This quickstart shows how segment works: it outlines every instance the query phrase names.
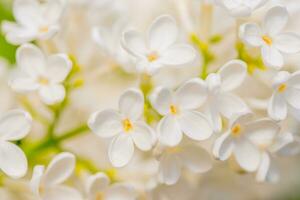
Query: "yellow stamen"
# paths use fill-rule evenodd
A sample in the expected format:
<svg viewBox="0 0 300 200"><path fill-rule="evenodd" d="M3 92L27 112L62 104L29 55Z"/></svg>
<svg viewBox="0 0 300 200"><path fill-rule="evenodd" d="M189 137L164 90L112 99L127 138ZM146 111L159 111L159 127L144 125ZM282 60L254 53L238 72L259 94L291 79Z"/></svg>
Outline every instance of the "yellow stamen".
<svg viewBox="0 0 300 200"><path fill-rule="evenodd" d="M42 26L44 27L40 27L39 30L40 33L45 33L49 31L49 28L46 26Z"/></svg>
<svg viewBox="0 0 300 200"><path fill-rule="evenodd" d="M39 77L38 82L42 85L48 85L49 84L49 80L47 78L43 77Z"/></svg>
<svg viewBox="0 0 300 200"><path fill-rule="evenodd" d="M98 192L95 197L95 200L104 200L104 196L102 192Z"/></svg>
<svg viewBox="0 0 300 200"><path fill-rule="evenodd" d="M178 153L183 150L181 149L183 148L177 147L169 147L167 150L168 153Z"/></svg>
<svg viewBox="0 0 300 200"><path fill-rule="evenodd" d="M171 104L173 105L170 105L170 113L174 115L178 113L178 110L175 105Z"/></svg>
<svg viewBox="0 0 300 200"><path fill-rule="evenodd" d="M235 137L236 137L240 136L242 129L241 125L240 124L236 124L231 130L231 134Z"/></svg>
<svg viewBox="0 0 300 200"><path fill-rule="evenodd" d="M148 61L151 62L152 62L158 59L159 56L158 55L156 52L153 52L147 55L147 57Z"/></svg>
<svg viewBox="0 0 300 200"><path fill-rule="evenodd" d="M277 89L278 92L281 93L285 91L287 87L287 85L283 83L279 85Z"/></svg>
<svg viewBox="0 0 300 200"><path fill-rule="evenodd" d="M123 127L124 131L128 133L129 132L133 129L133 126L130 120L129 119L125 119L124 121L123 119Z"/></svg>
<svg viewBox="0 0 300 200"><path fill-rule="evenodd" d="M269 36L264 35L262 38L267 45L272 45L273 41L272 40Z"/></svg>

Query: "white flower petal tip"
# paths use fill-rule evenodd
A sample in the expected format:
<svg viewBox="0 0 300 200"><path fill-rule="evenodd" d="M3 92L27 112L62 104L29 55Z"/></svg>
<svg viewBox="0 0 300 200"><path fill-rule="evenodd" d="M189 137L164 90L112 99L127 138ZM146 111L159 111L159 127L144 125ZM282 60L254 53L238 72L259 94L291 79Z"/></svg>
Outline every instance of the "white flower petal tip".
<svg viewBox="0 0 300 200"><path fill-rule="evenodd" d="M140 118L142 116L144 108L144 97L143 93L139 90L134 88L133 88L126 90L121 96L119 102L119 108L120 112L124 115L124 117L134 120L136 120Z"/></svg>
<svg viewBox="0 0 300 200"><path fill-rule="evenodd" d="M102 191L108 187L110 183L110 181L109 177L105 174L101 172L98 173L91 176L87 179L87 189L86 189L88 194L92 196L96 195L98 192Z"/></svg>

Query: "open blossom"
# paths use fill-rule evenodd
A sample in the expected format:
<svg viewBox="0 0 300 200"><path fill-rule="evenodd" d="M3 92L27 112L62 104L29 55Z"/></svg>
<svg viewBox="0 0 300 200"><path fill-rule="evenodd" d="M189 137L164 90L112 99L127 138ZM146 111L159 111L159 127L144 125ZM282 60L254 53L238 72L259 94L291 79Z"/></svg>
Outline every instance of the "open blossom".
<svg viewBox="0 0 300 200"><path fill-rule="evenodd" d="M255 47L261 47L261 54L265 65L272 67L276 69L280 69L284 64L284 59L283 54L292 54L300 52L300 38L297 34L290 32L282 32L287 23L289 16L286 7L276 6L269 10L265 17L263 24L261 29L256 23L247 23L241 26L240 31L240 37L248 44Z"/></svg>
<svg viewBox="0 0 300 200"><path fill-rule="evenodd" d="M122 167L126 165L131 159L134 153L134 145L138 147L140 150L147 151L151 149L155 142L156 138L152 128L140 119L142 116L144 108L144 97L141 91L136 89L127 89L121 96L119 100L119 111L113 110L106 110L94 113L89 119L88 124L92 131L99 136L103 138L109 138L113 137L109 147L108 155L111 162L113 166L118 167Z"/></svg>
<svg viewBox="0 0 300 200"><path fill-rule="evenodd" d="M179 179L181 175L182 168L186 168L191 171L197 173L202 173L206 172L210 170L212 166L212 161L210 155L202 148L194 144L183 144L185 145L180 145L176 147L165 147L165 148L159 158L159 170L158 175L159 181L168 185L175 184Z"/></svg>
<svg viewBox="0 0 300 200"><path fill-rule="evenodd" d="M75 167L75 156L70 153L64 152L55 156L46 168L44 166L40 165L34 167L32 178L30 182L30 188L37 197L42 200L81 200L82 198L80 194L76 190L62 184L71 176L73 172Z"/></svg>
<svg viewBox="0 0 300 200"><path fill-rule="evenodd" d="M268 105L268 112L269 116L275 120L284 120L287 116L288 112L289 112L295 117L299 120L300 120L300 72L298 71L291 74L289 72L285 71L281 71L277 73L277 74L273 79L273 93Z"/></svg>
<svg viewBox="0 0 300 200"><path fill-rule="evenodd" d="M59 28L59 24L58 23L62 13L64 4L62 0L53 0L42 3L37 0L15 0L13 7L13 12L16 22L12 22L4 21L2 25L2 29L5 34L8 41L13 44L21 44L32 41L38 39L44 40L51 38L54 34L58 32Z"/></svg>
<svg viewBox="0 0 300 200"><path fill-rule="evenodd" d="M54 104L60 102L64 99L65 95L65 89L62 83L68 75L72 67L72 63L66 55L62 54L57 54L46 57L41 50L37 47L31 44L23 44L17 51L16 57L18 66L20 70L20 74L12 79L10 83L12 88L16 91L25 93L27 92L38 91L39 94L43 102L47 104Z"/></svg>
<svg viewBox="0 0 300 200"><path fill-rule="evenodd" d="M205 99L205 90L203 81L199 79L192 79L184 84L173 93L172 91L166 88L161 88L155 95L152 102L153 106L160 114L164 116L159 123L157 128L159 137L159 141L164 144L170 146L175 146L181 142L183 136L183 133L190 138L196 140L203 140L207 139L211 136L213 132L210 126L209 122L204 115L195 109L199 108Z"/></svg>
<svg viewBox="0 0 300 200"><path fill-rule="evenodd" d="M249 172L253 172L257 170L261 162L261 156L260 147L251 140L256 137L262 137L259 139L264 139L264 137L272 135L277 134L280 128L276 123L271 120L267 119L263 119L251 121L252 113L243 113L231 119L230 125L228 130L217 139L214 144L213 150L213 154L219 159L223 161L226 160L233 154L236 160L240 167ZM260 143L266 142L265 140L261 140Z"/></svg>
<svg viewBox="0 0 300 200"><path fill-rule="evenodd" d="M86 189L87 195L87 200L134 200L137 198L137 194L134 189L130 185L123 183L115 183L110 185L110 181L108 176L105 174L100 172L96 174L89 177L87 181L87 185Z"/></svg>
<svg viewBox="0 0 300 200"><path fill-rule="evenodd" d="M222 120L221 116L225 116L227 118L231 118L234 114L244 112L248 110L247 106L242 99L232 93L232 91L241 85L245 78L247 74L247 69L246 65L243 61L237 60L231 60L224 65L219 71L218 73L210 73L205 82L206 92L206 101L205 108L209 117L209 119L212 124L214 131L217 132L221 131L222 127Z"/></svg>
<svg viewBox="0 0 300 200"><path fill-rule="evenodd" d="M124 32L121 40L123 48L131 55L136 58L136 67L137 71L145 73L152 74L156 72L161 68L167 66L180 66L191 62L196 58L196 53L192 46L186 44L180 43L176 43L178 36L179 31L176 23L173 17L167 15L163 15L154 20L147 33L146 42L139 32L133 30Z"/></svg>
<svg viewBox="0 0 300 200"><path fill-rule="evenodd" d="M262 6L268 1L266 0L215 0L216 3L220 6L227 10L229 13L231 15L235 17L247 17L251 15L253 11Z"/></svg>
<svg viewBox="0 0 300 200"><path fill-rule="evenodd" d="M31 116L27 113L21 110L12 110L1 116L0 121L0 168L4 173L13 178L18 178L22 177L26 174L27 170L27 160L25 155L23 151L15 144L12 142L23 139L29 132L31 128L32 120Z"/></svg>

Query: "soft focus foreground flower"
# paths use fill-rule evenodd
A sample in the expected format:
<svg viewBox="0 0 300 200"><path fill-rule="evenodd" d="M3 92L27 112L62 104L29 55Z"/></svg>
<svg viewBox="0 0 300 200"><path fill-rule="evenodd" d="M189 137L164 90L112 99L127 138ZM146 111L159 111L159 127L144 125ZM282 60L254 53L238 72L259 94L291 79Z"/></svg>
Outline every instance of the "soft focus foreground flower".
<svg viewBox="0 0 300 200"><path fill-rule="evenodd" d="M9 176L14 178L18 178L22 177L26 174L27 170L27 160L25 155L21 149L15 144L12 142L23 139L29 132L31 128L32 120L31 116L27 113L21 110L12 110L3 115L0 119L0 168L3 172Z"/></svg>
<svg viewBox="0 0 300 200"><path fill-rule="evenodd" d="M30 182L30 187L33 193L38 197L43 200L82 200L81 196L76 190L66 186L62 185L71 175L73 173L75 166L75 156L70 153L64 152L55 156L49 164L47 168L41 165L35 166L33 172L32 178Z"/></svg>
<svg viewBox="0 0 300 200"><path fill-rule="evenodd" d="M265 139L266 136L272 136L278 133L279 129L279 125L272 121L268 119L262 119L254 121L251 121L252 113L244 113L232 118L230 124L229 129L216 140L213 149L213 154L219 159L223 161L226 160L233 154L238 164L246 171L251 172L256 171L260 163L261 155L259 148L251 139L259 137L262 137L258 139ZM265 142L265 140L259 140L259 144Z"/></svg>
<svg viewBox="0 0 300 200"><path fill-rule="evenodd" d="M119 102L119 111L111 110L106 110L99 112L94 113L90 118L88 124L92 131L99 136L105 138L114 137L110 144L108 153L111 163L116 167L122 167L126 165L131 159L134 153L134 145L136 145L140 150L147 151L151 149L155 142L156 138L153 129L144 122L139 119L142 117L144 106L144 97L141 91L136 89L129 89L120 96Z"/></svg>
<svg viewBox="0 0 300 200"><path fill-rule="evenodd" d="M280 71L274 76L273 81L273 89L274 91L271 98L268 106L268 110L269 116L275 120L284 120L287 116L288 112L290 112L296 119L300 120L300 75L299 71L295 72L292 74L286 71Z"/></svg>
<svg viewBox="0 0 300 200"><path fill-rule="evenodd" d="M87 199L90 200L135 200L137 196L137 195L133 188L129 184L121 183L115 183L110 185L110 181L108 176L105 174L100 172L96 174L89 177L87 181Z"/></svg>
<svg viewBox="0 0 300 200"><path fill-rule="evenodd" d="M251 15L253 11L262 6L268 1L266 0L215 0L216 4L222 7L229 12L229 14L233 16L234 17L247 17Z"/></svg>
<svg viewBox="0 0 300 200"><path fill-rule="evenodd" d="M16 57L18 66L20 70L20 74L18 76L14 77L10 84L13 89L18 92L28 92L37 91L45 104L54 104L60 102L64 99L65 95L65 89L62 83L68 75L72 67L72 63L71 62L66 55L60 54L53 55L46 57L39 48L31 44L25 44L18 48Z"/></svg>
<svg viewBox="0 0 300 200"><path fill-rule="evenodd" d="M196 173L203 173L208 171L212 168L212 163L210 155L202 148L198 146L189 144L181 145L175 147L165 147L159 159L160 163L159 168L158 177L161 182L170 185L174 184L177 182L181 175L182 168L184 167Z"/></svg>
<svg viewBox="0 0 300 200"><path fill-rule="evenodd" d="M164 116L159 122L158 127L159 141L164 144L170 146L175 146L181 142L182 138L184 132L189 138L196 140L203 140L207 139L211 136L213 132L208 121L204 115L196 110L205 100L206 89L202 80L198 79L194 79L187 82L179 88L174 93L168 89L162 87L157 93L153 99L153 106L160 114Z"/></svg>
<svg viewBox="0 0 300 200"><path fill-rule="evenodd" d="M37 0L15 0L13 7L13 13L17 23L5 21L2 25L2 29L5 34L8 41L13 44L21 44L32 41L37 39L43 40L51 38L54 34L58 32L59 28L59 24L58 23L62 13L64 4L62 0L53 0L42 3Z"/></svg>
<svg viewBox="0 0 300 200"><path fill-rule="evenodd" d="M248 110L247 106L242 99L232 93L232 91L241 85L245 78L247 74L247 68L245 63L239 60L233 60L228 62L220 69L218 73L210 73L205 82L206 94L206 101L205 108L209 117L209 119L212 124L214 131L218 132L222 130L222 120L221 115L227 118L231 118L234 114L244 112Z"/></svg>
<svg viewBox="0 0 300 200"><path fill-rule="evenodd" d="M284 58L283 54L292 54L300 52L300 38L297 34L290 32L282 32L288 21L289 16L286 8L281 6L277 6L270 9L266 15L261 29L257 24L251 23L247 23L241 26L240 31L240 37L248 44L255 47L261 47L261 54L265 65L278 69L282 68L284 64Z"/></svg>
<svg viewBox="0 0 300 200"><path fill-rule="evenodd" d="M138 32L133 30L123 33L122 41L122 45L127 52L131 55L136 58L136 70L142 73L153 74L163 67L168 66L180 66L191 62L196 58L196 53L192 46L187 44L179 43L175 43L178 37L179 31L175 19L170 16L164 15L154 20L149 29L145 38Z"/></svg>

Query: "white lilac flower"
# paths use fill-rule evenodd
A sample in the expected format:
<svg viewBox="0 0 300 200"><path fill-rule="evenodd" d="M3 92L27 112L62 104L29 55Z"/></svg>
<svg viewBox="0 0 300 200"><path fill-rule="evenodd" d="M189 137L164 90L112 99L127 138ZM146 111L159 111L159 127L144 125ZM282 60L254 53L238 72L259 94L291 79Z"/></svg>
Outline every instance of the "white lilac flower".
<svg viewBox="0 0 300 200"><path fill-rule="evenodd" d="M22 177L26 174L28 165L27 164L27 160L25 155L23 151L15 144L12 142L23 139L29 132L31 128L32 120L31 116L27 113L21 110L12 110L1 116L0 121L0 169L7 175L13 178L18 178Z"/></svg>
<svg viewBox="0 0 300 200"><path fill-rule="evenodd" d="M152 129L144 122L140 119L142 116L144 108L144 97L141 91L136 89L127 89L121 96L119 100L119 111L113 110L106 110L94 113L89 119L88 124L92 131L99 136L103 138L109 138L113 137L109 147L108 155L111 162L113 166L117 167L121 167L126 165L131 159L134 153L134 145L138 148L143 151L147 151L151 149L156 139L155 135Z"/></svg>
<svg viewBox="0 0 300 200"><path fill-rule="evenodd" d="M186 168L191 171L195 173L202 173L206 172L210 170L212 166L212 162L211 158L209 154L206 150L201 147L197 146L194 144L184 144L186 145L181 145L174 147L165 147L165 148L159 158L159 170L158 175L159 181L168 185L172 185L176 183L179 179L181 175L182 168Z"/></svg>
<svg viewBox="0 0 300 200"><path fill-rule="evenodd" d="M266 0L215 0L216 3L227 11L234 17L249 17L252 13L254 11L265 4L268 1Z"/></svg>
<svg viewBox="0 0 300 200"><path fill-rule="evenodd" d="M82 198L80 194L76 190L62 184L71 176L73 172L75 167L75 156L70 153L64 152L55 156L46 168L42 165L38 165L34 167L32 178L30 182L30 188L33 193L37 197L42 200L81 200Z"/></svg>
<svg viewBox="0 0 300 200"><path fill-rule="evenodd" d="M136 58L136 65L137 71L145 73L152 74L156 72L161 68L165 66L180 66L191 62L196 58L196 53L192 46L182 43L176 43L178 36L179 31L176 23L173 17L165 15L163 15L154 20L154 21L149 28L148 33L147 31L146 41L139 32L133 30L124 32L121 42L124 49L131 55Z"/></svg>
<svg viewBox="0 0 300 200"><path fill-rule="evenodd" d="M268 11L265 17L263 24L261 29L256 23L246 23L240 27L240 37L248 44L255 47L261 47L261 54L265 65L272 67L276 69L280 69L284 64L284 59L283 54L292 54L300 52L300 38L297 34L290 32L283 32L283 30L286 25L288 21L289 15L287 9L284 7L279 6L275 6Z"/></svg>
<svg viewBox="0 0 300 200"><path fill-rule="evenodd" d="M12 22L4 21L2 24L2 29L5 34L8 41L13 44L21 44L32 41L38 39L43 40L51 38L53 35L59 31L59 20L62 14L64 4L62 0L53 0L42 3L37 0L15 0L13 6L13 12L16 22Z"/></svg>
<svg viewBox="0 0 300 200"><path fill-rule="evenodd" d="M284 120L287 116L288 112L289 112L295 117L299 120L300 120L300 72L296 72L291 74L289 72L285 71L281 71L277 73L273 79L273 93L268 105L268 112L269 116L275 120Z"/></svg>
<svg viewBox="0 0 300 200"><path fill-rule="evenodd" d="M223 161L228 159L232 155L234 155L235 159L241 168L249 172L253 172L257 170L260 164L261 160L261 153L259 147L254 144L250 137L259 136L263 137L266 135L272 135L277 133L280 127L276 123L271 120L267 119L263 119L251 121L252 113L243 113L231 119L230 125L228 130L223 134L215 141L213 149L213 153L215 157Z"/></svg>
<svg viewBox="0 0 300 200"><path fill-rule="evenodd" d="M211 136L213 132L210 126L209 122L204 115L196 110L205 100L205 91L204 82L200 79L192 79L184 84L173 93L172 91L166 88L161 88L154 96L152 102L153 106L160 114L164 116L159 123L157 128L159 140L162 144L170 146L175 146L181 142L183 136L183 133L190 138L196 140L203 140L207 139Z"/></svg>
<svg viewBox="0 0 300 200"><path fill-rule="evenodd" d="M16 61L17 59L17 64L20 70L20 74L12 79L10 83L11 86L15 91L25 93L34 91L38 91L39 94L43 102L47 104L54 104L60 102L64 99L65 95L65 89L63 85L63 81L65 80L69 73L72 67L72 63L66 55L62 54L57 54L46 57L41 50L37 47L31 44L24 44L17 50Z"/></svg>
<svg viewBox="0 0 300 200"><path fill-rule="evenodd" d="M87 181L87 188L86 186L87 198L89 200L134 200L137 198L137 194L133 188L133 187L128 184L122 183L115 183L111 185L110 186L110 181L108 176L105 174L100 172L96 174L89 177Z"/></svg>
<svg viewBox="0 0 300 200"><path fill-rule="evenodd" d="M246 112L249 109L242 99L232 93L232 91L240 86L243 82L247 74L247 68L246 63L239 60L231 60L224 65L219 71L218 73L213 73L209 74L205 82L206 92L207 97L204 106L209 117L211 123L215 132L220 132L222 128L222 120L221 116L225 116L226 118L230 118L236 113Z"/></svg>

